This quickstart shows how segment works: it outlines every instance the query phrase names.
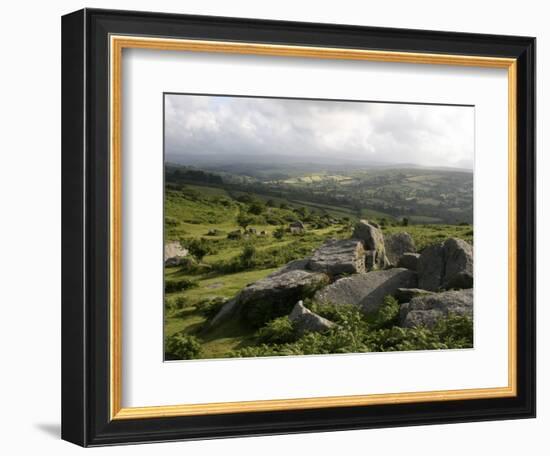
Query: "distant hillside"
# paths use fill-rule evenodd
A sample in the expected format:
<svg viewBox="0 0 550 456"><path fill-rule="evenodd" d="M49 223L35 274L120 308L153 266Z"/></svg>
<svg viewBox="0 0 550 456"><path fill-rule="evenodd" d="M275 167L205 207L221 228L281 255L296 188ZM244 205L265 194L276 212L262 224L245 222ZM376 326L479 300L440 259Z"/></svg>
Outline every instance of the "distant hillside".
<svg viewBox="0 0 550 456"><path fill-rule="evenodd" d="M473 172L465 170L444 169L373 166L369 168L357 168L341 165L328 168L320 163L304 171L306 164L291 166L287 164L256 164L243 166L235 164L218 170L215 166L205 169L170 164L166 168L166 181L174 183L193 183L217 186L227 191L251 193L268 198L274 198L318 207L337 208L357 218L365 217L368 212L376 214L379 218L400 219L406 218L413 223L473 223Z"/></svg>

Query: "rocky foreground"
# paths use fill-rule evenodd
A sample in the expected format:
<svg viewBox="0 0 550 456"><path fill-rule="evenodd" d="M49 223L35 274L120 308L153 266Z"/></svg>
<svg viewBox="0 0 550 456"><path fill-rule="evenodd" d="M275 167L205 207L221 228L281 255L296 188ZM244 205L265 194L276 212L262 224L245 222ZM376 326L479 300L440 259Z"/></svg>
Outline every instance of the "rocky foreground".
<svg viewBox="0 0 550 456"><path fill-rule="evenodd" d="M310 258L292 261L263 279L248 285L233 299L227 302L213 319L210 325L217 325L229 318L247 318L251 315L266 317L253 320L256 322L287 315L300 332L324 331L330 328L333 323L310 311L303 304L302 300L308 298L321 305L354 305L367 315L376 312L382 304L386 295L394 296L400 304L400 327L433 327L439 319L452 315L473 316L473 247L461 239L450 238L439 244L432 245L417 253L413 240L408 233L399 233L385 237L376 224L363 220L356 225L351 239L341 240L330 239L315 251Z"/></svg>

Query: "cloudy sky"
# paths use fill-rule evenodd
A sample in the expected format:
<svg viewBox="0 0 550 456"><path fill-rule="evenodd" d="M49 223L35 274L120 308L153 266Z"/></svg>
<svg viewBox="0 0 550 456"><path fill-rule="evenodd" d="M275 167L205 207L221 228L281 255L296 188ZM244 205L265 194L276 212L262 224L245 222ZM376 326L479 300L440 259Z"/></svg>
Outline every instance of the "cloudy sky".
<svg viewBox="0 0 550 456"><path fill-rule="evenodd" d="M252 156L275 162L300 158L306 161L318 160L322 161L355 160L365 162L392 164L413 164L426 166L472 168L474 151L474 107L393 104L365 102L347 102L184 95L170 95L165 97L165 146L167 160L185 163L187 159L199 157L206 162L210 157L230 161L232 156Z"/></svg>

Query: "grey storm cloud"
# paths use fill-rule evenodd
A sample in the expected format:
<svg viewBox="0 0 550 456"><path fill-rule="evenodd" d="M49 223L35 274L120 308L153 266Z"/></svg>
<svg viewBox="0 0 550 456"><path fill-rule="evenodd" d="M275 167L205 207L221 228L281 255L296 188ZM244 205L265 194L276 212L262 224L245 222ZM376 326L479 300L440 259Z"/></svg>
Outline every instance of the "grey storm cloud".
<svg viewBox="0 0 550 456"><path fill-rule="evenodd" d="M165 144L167 156L184 163L186 156L199 156L206 160L210 157L230 159L231 155L254 155L276 161L289 157L310 160L354 160L392 164L405 163L426 166L442 166L472 168L474 155L474 107L378 103L231 97L170 94L165 97Z"/></svg>

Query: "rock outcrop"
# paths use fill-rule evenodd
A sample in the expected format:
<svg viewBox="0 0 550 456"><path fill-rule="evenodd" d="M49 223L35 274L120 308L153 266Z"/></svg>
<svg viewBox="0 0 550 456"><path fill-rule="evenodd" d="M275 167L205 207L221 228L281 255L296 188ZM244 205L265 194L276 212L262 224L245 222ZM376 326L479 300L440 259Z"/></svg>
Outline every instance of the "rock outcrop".
<svg viewBox="0 0 550 456"><path fill-rule="evenodd" d="M293 260L289 262L268 276L269 277L275 275L282 274L290 271L301 270L306 270L309 262L310 258L301 259Z"/></svg>
<svg viewBox="0 0 550 456"><path fill-rule="evenodd" d="M180 243L176 241L167 242L164 246L164 262L165 266L179 266L184 258L189 254L188 250L182 247Z"/></svg>
<svg viewBox="0 0 550 456"><path fill-rule="evenodd" d="M442 286L447 289L454 288L469 288L473 287L473 249L471 245L461 239L451 238L445 241L443 245L445 264L445 272L443 278Z"/></svg>
<svg viewBox="0 0 550 456"><path fill-rule="evenodd" d="M325 273L312 272L299 269L292 270L276 271L265 278L251 284L244 288L238 296L238 301L242 303L259 300L264 301L268 300L275 301L279 301L289 299L295 302L299 299L293 299L295 295L305 291L307 287L314 288L329 282Z"/></svg>
<svg viewBox="0 0 550 456"><path fill-rule="evenodd" d="M268 276L247 286L234 298L226 303L212 320L210 325L216 325L232 316L239 316L255 327L259 327L271 319L287 315L301 334L310 331L324 331L335 325L304 307L301 300L312 296L318 304L355 305L366 314L376 312L382 304L385 296L392 295L401 303L400 316L401 324L406 327L423 326L432 327L441 318L450 314L473 315L473 249L467 242L451 238L442 243L429 246L420 254L414 253L414 243L407 233L399 233L388 238L387 245L380 229L363 219L356 225L352 239L344 240L330 239L312 253L311 257L290 262ZM385 269L391 265L388 256L401 267ZM438 292L450 288L461 288L457 291Z"/></svg>
<svg viewBox="0 0 550 456"><path fill-rule="evenodd" d="M418 296L428 295L433 293L433 292L417 288L398 288L395 293L394 296L399 303L408 303L414 298Z"/></svg>
<svg viewBox="0 0 550 456"><path fill-rule="evenodd" d="M418 287L422 289L433 291L437 291L441 286L442 279L444 274L444 265L443 248L442 244L435 244L427 247L423 250L418 260L417 268L418 276Z"/></svg>
<svg viewBox="0 0 550 456"><path fill-rule="evenodd" d="M226 304L212 320L212 324L217 324L239 311L247 319L247 312L255 311L260 313L263 306L267 315L273 314L281 316L289 312L293 303L311 294L317 289L327 284L329 280L325 273L308 271L298 268L304 260L297 260L274 272L265 278L248 285L231 301Z"/></svg>
<svg viewBox="0 0 550 456"><path fill-rule="evenodd" d="M365 253L362 242L358 240L338 240L332 239L327 241L319 248L314 252L307 266L311 271L322 272L326 273L331 276L336 276L344 274L349 274L362 273L366 272L365 263Z"/></svg>
<svg viewBox="0 0 550 456"><path fill-rule="evenodd" d="M361 220L356 224L351 238L359 240L363 243L364 248L367 252L367 265L368 269L383 269L389 266L390 263L387 257L383 234L381 230L377 227L365 220Z"/></svg>
<svg viewBox="0 0 550 456"><path fill-rule="evenodd" d="M398 264L397 262L397 267L401 267L409 269L415 271L417 271L418 267L418 262L420 255L421 254L415 253L404 253L399 259Z"/></svg>
<svg viewBox="0 0 550 456"><path fill-rule="evenodd" d="M307 332L323 332L329 329L335 325L334 323L322 317L306 308L303 304L303 301L299 301L295 306L289 316L289 320L293 322L294 327L300 336Z"/></svg>
<svg viewBox="0 0 550 456"><path fill-rule="evenodd" d="M473 249L470 244L460 239L451 238L442 243L429 246L424 250L418 260L417 268L419 280L419 288L434 291L441 289L460 288L469 288L473 287Z"/></svg>
<svg viewBox="0 0 550 456"><path fill-rule="evenodd" d="M237 305L237 299L235 298L229 301L223 305L217 314L212 319L209 324L212 327L217 325L224 321L228 318L232 316L236 313Z"/></svg>
<svg viewBox="0 0 550 456"><path fill-rule="evenodd" d="M417 286L417 278L415 272L402 268L394 268L381 271L373 271L342 278L324 288L320 289L314 296L314 300L320 303L340 305L352 304L359 307L366 313L375 312L381 305L385 296L394 294L398 288L413 288Z"/></svg>
<svg viewBox="0 0 550 456"><path fill-rule="evenodd" d="M386 254L388 259L392 266L397 266L402 256L406 253L412 253L417 252L413 238L406 232L397 233L388 235L384 239Z"/></svg>
<svg viewBox="0 0 550 456"><path fill-rule="evenodd" d="M400 311L401 327L416 327L423 326L432 329L439 320L450 315L473 316L473 289L464 289L466 290L448 291L440 293L436 293L415 297L408 303L402 305Z"/></svg>

